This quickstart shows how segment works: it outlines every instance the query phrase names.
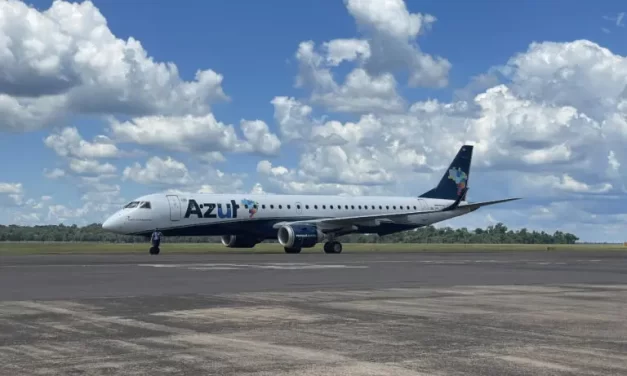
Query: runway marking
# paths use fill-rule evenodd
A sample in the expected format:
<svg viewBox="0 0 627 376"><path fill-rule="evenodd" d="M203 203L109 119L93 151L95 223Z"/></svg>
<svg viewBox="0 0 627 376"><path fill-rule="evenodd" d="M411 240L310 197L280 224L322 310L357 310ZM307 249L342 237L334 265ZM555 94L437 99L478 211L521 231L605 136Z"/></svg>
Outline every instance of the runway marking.
<svg viewBox="0 0 627 376"><path fill-rule="evenodd" d="M545 266L556 265L601 264L616 261L614 260L588 259L580 259L564 261L560 260L527 259L513 260L481 259L477 260L467 259L437 259L433 260L360 260L356 261L348 260L336 264L331 262L327 263L324 261L312 263L264 262L254 263L232 263L226 262L204 263L185 262L181 263L138 263L134 262L122 263L66 264L37 264L0 265L0 269L19 268L23 269L32 268L87 268L128 267L180 268L185 268L197 270L227 270L252 269L340 269L344 268L363 269L376 264L397 264L450 265L488 264L497 265L538 265Z"/></svg>
<svg viewBox="0 0 627 376"><path fill-rule="evenodd" d="M219 263L208 263L204 264L136 264L141 267L166 268L185 268L189 270L231 270L254 269L288 270L327 269L366 269L370 267L366 265L323 264L301 263L278 263L256 264L241 264Z"/></svg>

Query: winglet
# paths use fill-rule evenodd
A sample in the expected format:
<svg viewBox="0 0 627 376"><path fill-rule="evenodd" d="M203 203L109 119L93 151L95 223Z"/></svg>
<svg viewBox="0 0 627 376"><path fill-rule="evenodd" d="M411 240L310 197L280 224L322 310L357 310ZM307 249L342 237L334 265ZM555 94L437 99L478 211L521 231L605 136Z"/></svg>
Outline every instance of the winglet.
<svg viewBox="0 0 627 376"><path fill-rule="evenodd" d="M455 210L459 205L462 200L466 195L467 192L469 188L468 187L464 187L461 191L456 200L451 205L441 210L444 211L448 211Z"/></svg>

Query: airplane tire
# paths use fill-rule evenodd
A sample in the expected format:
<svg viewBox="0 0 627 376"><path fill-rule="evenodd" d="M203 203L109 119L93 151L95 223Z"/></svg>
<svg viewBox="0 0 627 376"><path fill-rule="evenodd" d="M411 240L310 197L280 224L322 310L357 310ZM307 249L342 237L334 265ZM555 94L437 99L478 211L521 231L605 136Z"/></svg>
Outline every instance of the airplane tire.
<svg viewBox="0 0 627 376"><path fill-rule="evenodd" d="M342 244L339 242L333 242L331 247L333 251L333 253L338 253L338 254L342 252Z"/></svg>
<svg viewBox="0 0 627 376"><path fill-rule="evenodd" d="M324 252L328 254L335 253L341 253L342 251L342 244L339 242L334 241L332 242L328 242L324 244Z"/></svg>
<svg viewBox="0 0 627 376"><path fill-rule="evenodd" d="M152 255L157 255L161 252L160 251L159 247L154 247L154 246L150 248L149 253Z"/></svg>
<svg viewBox="0 0 627 376"><path fill-rule="evenodd" d="M285 253L292 254L296 254L301 252L301 248L292 248L284 247Z"/></svg>

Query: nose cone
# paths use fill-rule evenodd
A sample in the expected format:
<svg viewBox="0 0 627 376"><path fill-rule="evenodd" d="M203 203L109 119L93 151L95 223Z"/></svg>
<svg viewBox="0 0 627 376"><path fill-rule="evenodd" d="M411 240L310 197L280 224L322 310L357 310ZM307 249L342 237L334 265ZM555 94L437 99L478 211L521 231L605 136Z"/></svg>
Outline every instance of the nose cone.
<svg viewBox="0 0 627 376"><path fill-rule="evenodd" d="M122 222L121 217L118 215L113 215L103 222L102 227L105 231L107 231L115 233L121 233L122 227L121 229Z"/></svg>

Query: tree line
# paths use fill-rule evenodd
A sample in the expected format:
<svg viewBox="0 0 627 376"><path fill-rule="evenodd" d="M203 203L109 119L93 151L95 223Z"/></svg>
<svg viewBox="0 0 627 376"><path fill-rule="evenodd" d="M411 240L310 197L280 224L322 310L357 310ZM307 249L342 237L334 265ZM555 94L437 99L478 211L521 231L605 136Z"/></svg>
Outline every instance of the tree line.
<svg viewBox="0 0 627 376"><path fill-rule="evenodd" d="M341 237L341 241L348 243L458 243L497 244L511 243L518 244L573 244L579 240L575 234L560 231L556 231L552 234L544 232L530 231L524 228L517 230L508 229L504 224L500 223L483 229L479 228L472 230L465 228L454 229L449 227L437 228L430 226L383 236L355 234L346 235ZM104 231L99 223L95 223L81 227L74 225L67 226L63 224L55 225L26 226L10 225L0 225L0 241L25 242L93 242L132 243L147 242L148 238L137 236L131 236L114 234ZM167 237L163 241L175 243L215 243L220 242L220 237L204 236L202 237Z"/></svg>

